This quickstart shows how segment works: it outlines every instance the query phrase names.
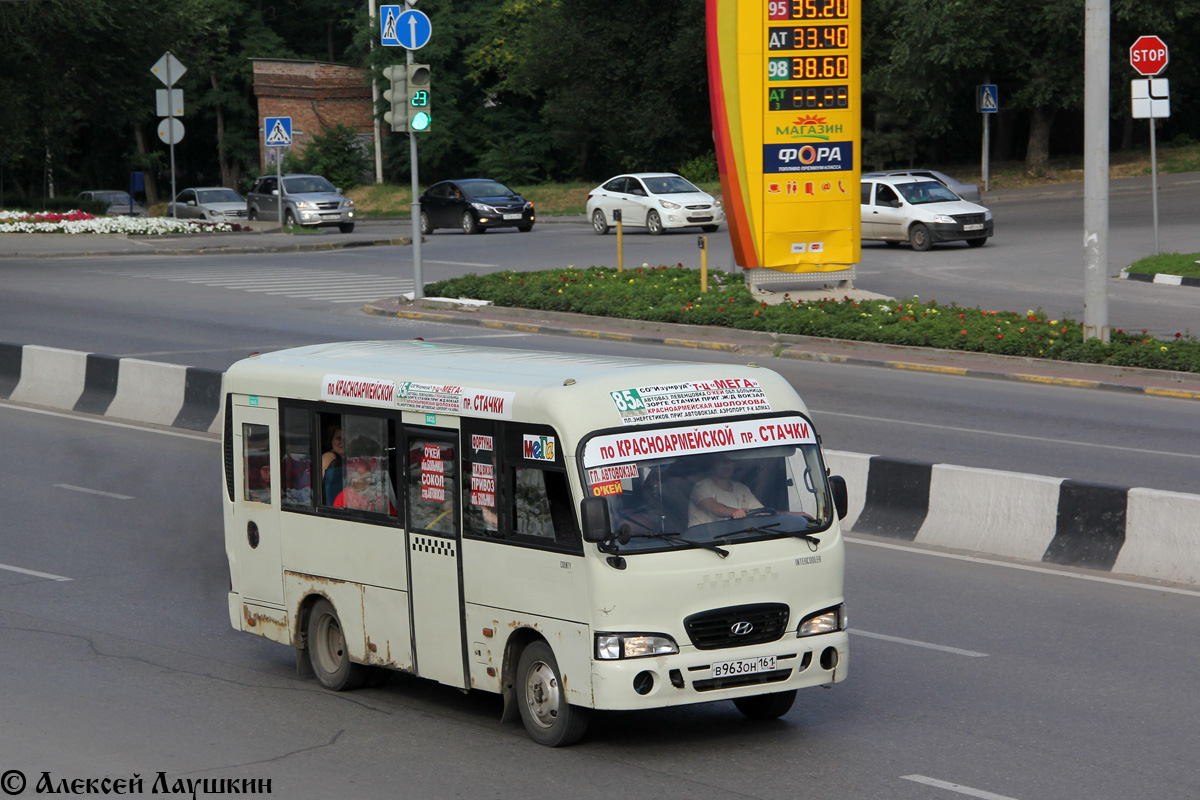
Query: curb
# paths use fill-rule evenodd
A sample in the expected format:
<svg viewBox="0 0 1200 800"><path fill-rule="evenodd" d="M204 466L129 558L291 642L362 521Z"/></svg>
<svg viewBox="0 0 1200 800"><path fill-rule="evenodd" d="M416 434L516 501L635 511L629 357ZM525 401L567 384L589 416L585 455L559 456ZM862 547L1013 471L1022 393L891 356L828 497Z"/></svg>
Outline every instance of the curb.
<svg viewBox="0 0 1200 800"><path fill-rule="evenodd" d="M1118 277L1123 280L1129 280L1166 285L1196 287L1200 287L1200 277L1172 275L1161 273L1141 273L1122 270Z"/></svg>
<svg viewBox="0 0 1200 800"><path fill-rule="evenodd" d="M391 300L370 303L362 308L367 314L512 331L581 337L611 341L675 346L691 349L915 371L1129 393L1200 401L1200 375L1134 368L1054 362L1042 363L1037 359L813 337L663 323L653 323L543 311L536 312L538 317L565 324L547 324L499 318L533 313L528 310L489 306L485 317L478 311L453 311L442 307L437 310L407 306ZM964 366L948 365L946 361L963 362ZM613 330L620 325L629 326L629 330Z"/></svg>
<svg viewBox="0 0 1200 800"><path fill-rule="evenodd" d="M1034 475L929 463L832 450L824 452L830 468L847 479L849 508L842 527L847 532L929 546L964 550L995 556L1130 575L1160 581L1200 585L1200 548L1196 547L1195 519L1200 516L1200 496L1152 489L1119 487ZM0 399L210 433L221 431L222 371L36 346L0 342Z"/></svg>

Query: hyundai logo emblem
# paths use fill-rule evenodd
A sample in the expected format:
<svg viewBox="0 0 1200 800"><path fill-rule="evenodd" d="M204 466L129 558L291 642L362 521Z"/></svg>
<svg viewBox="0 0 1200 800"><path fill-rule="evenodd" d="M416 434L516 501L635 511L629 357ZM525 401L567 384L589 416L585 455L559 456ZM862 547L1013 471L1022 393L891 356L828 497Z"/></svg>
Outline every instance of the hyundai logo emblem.
<svg viewBox="0 0 1200 800"><path fill-rule="evenodd" d="M753 624L745 621L740 621L731 626L730 631L735 636L743 636L749 634L753 629Z"/></svg>

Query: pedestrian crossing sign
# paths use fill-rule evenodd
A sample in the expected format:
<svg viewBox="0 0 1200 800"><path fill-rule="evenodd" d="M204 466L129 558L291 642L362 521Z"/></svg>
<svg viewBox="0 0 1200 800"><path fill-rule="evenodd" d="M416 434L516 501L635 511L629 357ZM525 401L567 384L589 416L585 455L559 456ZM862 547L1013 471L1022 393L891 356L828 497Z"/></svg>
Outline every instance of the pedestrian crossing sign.
<svg viewBox="0 0 1200 800"><path fill-rule="evenodd" d="M998 89L997 85L979 85L977 88L977 95L976 99L977 111L981 113L998 113Z"/></svg>
<svg viewBox="0 0 1200 800"><path fill-rule="evenodd" d="M266 147L278 146L290 146L292 142L292 119L288 117L265 117L263 127Z"/></svg>

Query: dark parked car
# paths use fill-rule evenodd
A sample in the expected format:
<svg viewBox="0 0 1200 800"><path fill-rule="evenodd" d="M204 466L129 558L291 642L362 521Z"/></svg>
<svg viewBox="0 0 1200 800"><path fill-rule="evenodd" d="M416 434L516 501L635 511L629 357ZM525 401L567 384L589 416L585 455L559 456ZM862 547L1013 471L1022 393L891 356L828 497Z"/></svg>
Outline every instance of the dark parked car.
<svg viewBox="0 0 1200 800"><path fill-rule="evenodd" d="M464 233L473 234L495 227L515 227L522 232L530 232L535 222L534 206L504 184L490 179L464 179L436 183L419 197L421 209L420 221L422 234L429 235L437 228L459 227Z"/></svg>
<svg viewBox="0 0 1200 800"><path fill-rule="evenodd" d="M149 211L132 200L131 196L127 192L116 190L106 190L102 191L85 191L78 194L77 199L108 203L107 216L127 215L141 217L149 216Z"/></svg>

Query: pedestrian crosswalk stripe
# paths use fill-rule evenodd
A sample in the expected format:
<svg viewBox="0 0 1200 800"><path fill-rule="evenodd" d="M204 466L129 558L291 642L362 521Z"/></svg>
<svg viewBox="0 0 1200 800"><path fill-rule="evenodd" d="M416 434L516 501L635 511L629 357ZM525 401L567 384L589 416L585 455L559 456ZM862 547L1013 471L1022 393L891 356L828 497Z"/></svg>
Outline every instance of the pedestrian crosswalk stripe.
<svg viewBox="0 0 1200 800"><path fill-rule="evenodd" d="M97 270L103 274L134 278L145 278L253 293L307 299L321 299L333 303L364 302L413 291L413 281L408 279L331 270L314 271L296 268L267 267L232 270L224 266L215 266L211 269L192 269L182 272L166 267L111 269Z"/></svg>

